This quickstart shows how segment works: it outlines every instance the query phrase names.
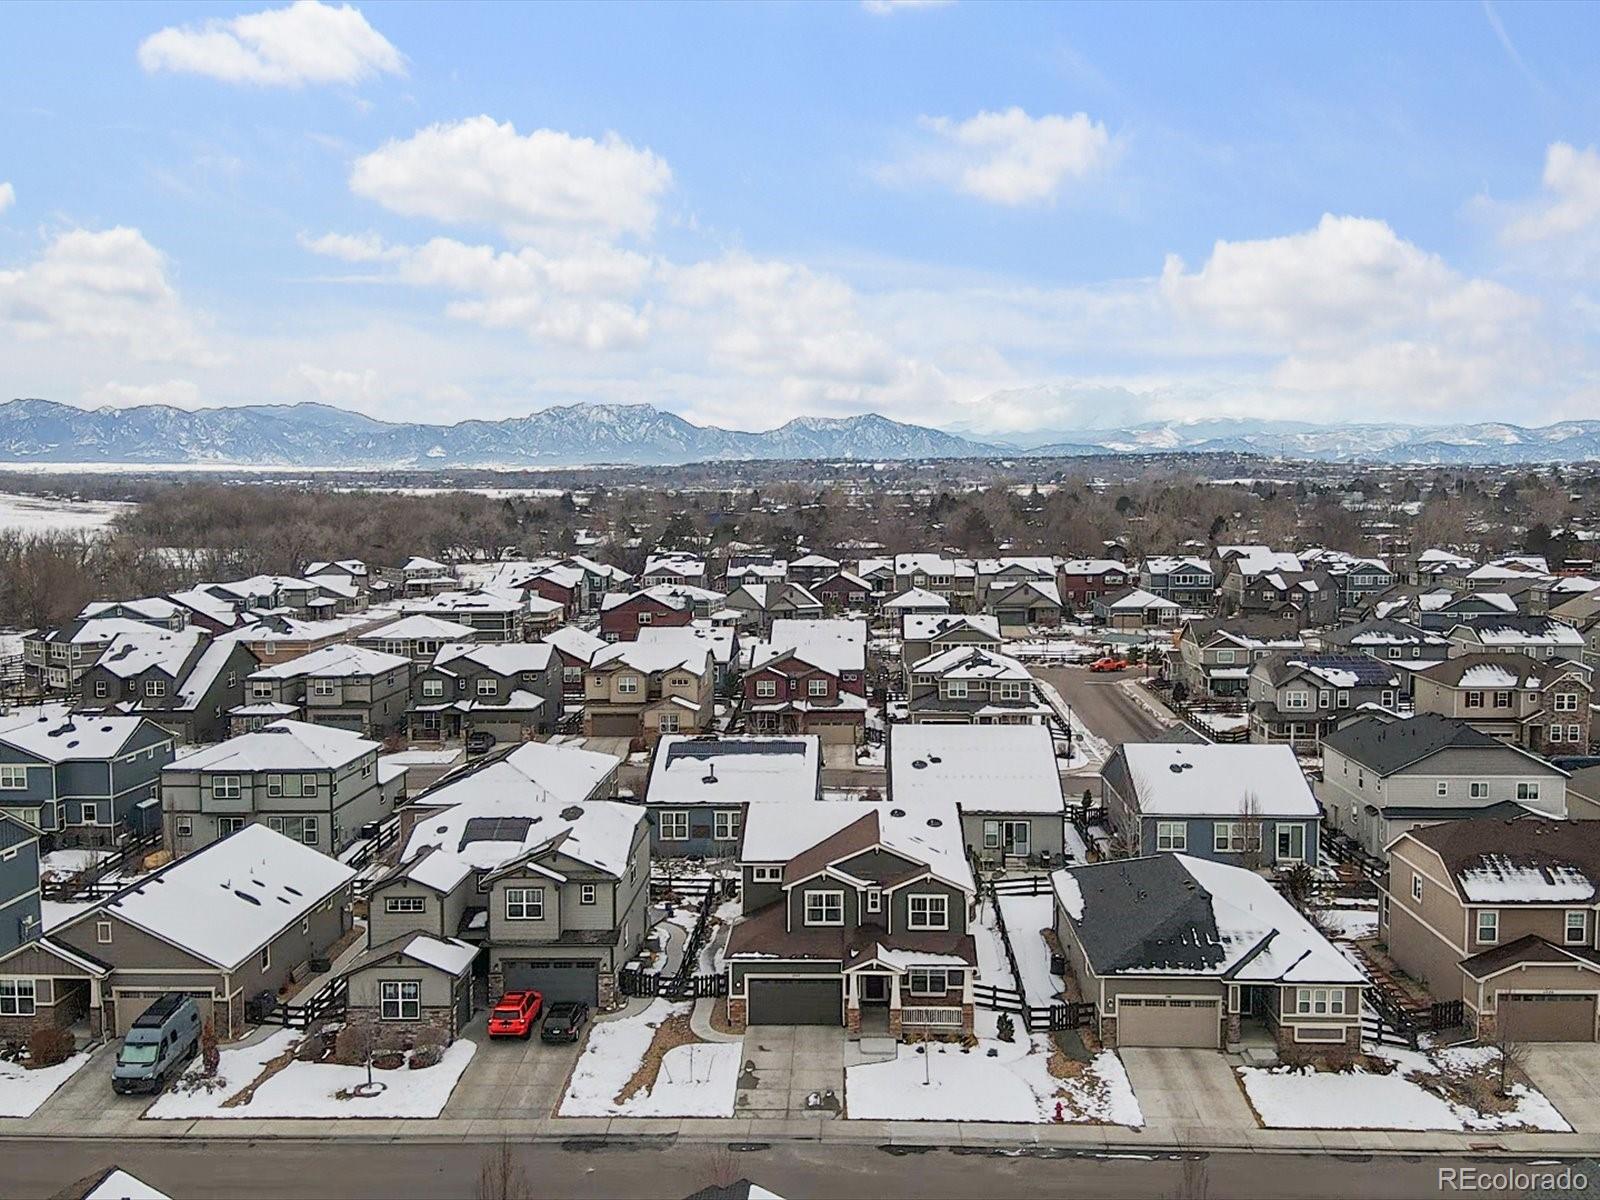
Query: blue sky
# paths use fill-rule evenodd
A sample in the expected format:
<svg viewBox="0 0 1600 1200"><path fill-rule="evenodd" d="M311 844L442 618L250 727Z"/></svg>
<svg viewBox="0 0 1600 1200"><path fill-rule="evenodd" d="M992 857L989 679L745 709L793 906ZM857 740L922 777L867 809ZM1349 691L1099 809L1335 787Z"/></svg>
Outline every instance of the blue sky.
<svg viewBox="0 0 1600 1200"><path fill-rule="evenodd" d="M1596 289L1600 276L1600 96L1592 84L1600 8L1579 5L1249 6L921 4L326 6L305 0L292 6L7 4L0 20L0 391L94 405L323 401L398 419L496 418L571 400L651 401L700 421L764 428L795 416L864 412L990 433L1222 415L1338 420L1502 419L1534 424L1600 413Z"/></svg>

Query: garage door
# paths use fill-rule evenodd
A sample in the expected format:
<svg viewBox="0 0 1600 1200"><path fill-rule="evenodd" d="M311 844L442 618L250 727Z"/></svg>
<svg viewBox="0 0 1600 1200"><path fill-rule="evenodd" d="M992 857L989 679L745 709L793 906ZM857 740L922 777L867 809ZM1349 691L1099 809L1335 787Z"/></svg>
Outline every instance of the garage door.
<svg viewBox="0 0 1600 1200"><path fill-rule="evenodd" d="M843 982L839 979L753 979L746 982L748 1002L747 1016L748 1024L801 1025L843 1025Z"/></svg>
<svg viewBox="0 0 1600 1200"><path fill-rule="evenodd" d="M1581 995L1551 995L1527 993L1500 992L1497 999L1499 1026L1510 1038L1521 1041L1573 1041L1592 1042L1595 1037L1596 998L1595 994Z"/></svg>
<svg viewBox="0 0 1600 1200"><path fill-rule="evenodd" d="M137 1018L159 998L166 994L165 990L115 989L112 996L114 1009L114 1028L116 1037L124 1037ZM211 1021L213 1016L213 999L210 992L195 994L203 1025Z"/></svg>
<svg viewBox="0 0 1600 1200"><path fill-rule="evenodd" d="M1124 1047L1192 1047L1217 1048L1220 1038L1219 1000L1182 997L1159 998L1120 998L1117 1003L1117 1043Z"/></svg>
<svg viewBox="0 0 1600 1200"><path fill-rule="evenodd" d="M598 1001L599 964L591 960L559 960L537 961L517 960L503 963L504 984L506 991L537 990L542 994L547 1004L563 1001L583 1001L593 1005Z"/></svg>

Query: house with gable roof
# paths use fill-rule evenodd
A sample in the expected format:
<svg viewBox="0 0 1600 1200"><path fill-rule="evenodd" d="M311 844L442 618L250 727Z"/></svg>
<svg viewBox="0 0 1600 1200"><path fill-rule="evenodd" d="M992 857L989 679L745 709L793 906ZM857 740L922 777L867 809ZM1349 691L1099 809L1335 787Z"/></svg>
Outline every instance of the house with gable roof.
<svg viewBox="0 0 1600 1200"><path fill-rule="evenodd" d="M821 757L819 739L813 736L704 736L664 735L654 748L644 802L650 815L653 853L661 857L724 858L736 853L748 806L756 803L792 807L819 800L821 795Z"/></svg>
<svg viewBox="0 0 1600 1200"><path fill-rule="evenodd" d="M649 745L664 734L700 732L711 728L714 717L715 663L711 648L700 642L690 645L633 642L618 642L597 653L584 675L584 734L593 737L623 737Z"/></svg>
<svg viewBox="0 0 1600 1200"><path fill-rule="evenodd" d="M452 740L476 733L489 733L497 743L514 743L553 732L565 704L562 665L555 647L547 642L472 642L448 644L440 648L430 663L415 670L408 716L413 739L428 741Z"/></svg>
<svg viewBox="0 0 1600 1200"><path fill-rule="evenodd" d="M1393 710L1404 690L1402 675L1394 666L1366 655L1330 654L1272 654L1254 663L1249 680L1249 736L1254 743L1286 743L1298 751L1315 752L1322 738L1340 722L1368 705Z"/></svg>
<svg viewBox="0 0 1600 1200"><path fill-rule="evenodd" d="M1585 754L1590 743L1592 688L1585 666L1568 658L1535 659L1523 653L1482 652L1459 654L1413 673L1413 688L1417 711L1461 719L1483 732L1543 755Z"/></svg>
<svg viewBox="0 0 1600 1200"><path fill-rule="evenodd" d="M200 629L188 627L176 631L151 629L120 635L81 677L80 705L90 711L118 711L145 714L171 731L181 742L212 743L226 736L229 711L244 700L245 680L259 666L253 651L229 636L214 637Z"/></svg>
<svg viewBox="0 0 1600 1200"><path fill-rule="evenodd" d="M254 670L246 679L247 705L234 713L248 730L251 716L291 709L288 715L313 723L346 729L366 737L381 737L404 727L411 686L412 661L407 657L355 645L338 643L293 659Z"/></svg>
<svg viewBox="0 0 1600 1200"><path fill-rule="evenodd" d="M781 619L773 622L769 639L756 645L741 683L748 729L756 733L813 734L826 743L860 744L864 739L866 719L866 622L859 619Z"/></svg>
<svg viewBox="0 0 1600 1200"><path fill-rule="evenodd" d="M927 657L909 667L910 684L906 706L906 720L913 724L975 724L979 725L1044 724L1051 711L1037 694L1035 678L1020 661L990 649L958 646Z"/></svg>

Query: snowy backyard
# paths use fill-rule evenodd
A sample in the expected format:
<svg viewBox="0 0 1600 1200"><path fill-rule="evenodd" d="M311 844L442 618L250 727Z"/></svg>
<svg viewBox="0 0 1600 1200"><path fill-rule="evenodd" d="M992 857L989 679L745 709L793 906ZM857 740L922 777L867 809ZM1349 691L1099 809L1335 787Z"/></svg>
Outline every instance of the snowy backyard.
<svg viewBox="0 0 1600 1200"><path fill-rule="evenodd" d="M206 1083L200 1058L145 1112L145 1119L352 1118L438 1118L477 1049L471 1041L459 1040L448 1046L438 1064L421 1068L373 1069L372 1077L383 1089L372 1097L356 1094L367 1081L367 1067L297 1061L291 1056L301 1034L283 1029L248 1047L222 1050L216 1080Z"/></svg>
<svg viewBox="0 0 1600 1200"><path fill-rule="evenodd" d="M705 1043L688 1027L693 1004L656 999L642 1013L595 1023L557 1111L560 1116L694 1117L732 1117L742 1056L741 1042Z"/></svg>
<svg viewBox="0 0 1600 1200"><path fill-rule="evenodd" d="M26 1117L31 1115L80 1069L89 1061L93 1054L92 1048L73 1055L58 1065L30 1070L17 1061L0 1060L0 1117Z"/></svg>
<svg viewBox="0 0 1600 1200"><path fill-rule="evenodd" d="M1238 1069L1245 1092L1264 1126L1271 1128L1435 1130L1488 1130L1521 1129L1566 1132L1570 1127L1543 1094L1523 1083L1512 1082L1505 1097L1498 1096L1499 1051L1491 1046L1467 1046L1421 1052L1386 1046L1368 1046L1373 1068L1327 1071L1288 1067Z"/></svg>

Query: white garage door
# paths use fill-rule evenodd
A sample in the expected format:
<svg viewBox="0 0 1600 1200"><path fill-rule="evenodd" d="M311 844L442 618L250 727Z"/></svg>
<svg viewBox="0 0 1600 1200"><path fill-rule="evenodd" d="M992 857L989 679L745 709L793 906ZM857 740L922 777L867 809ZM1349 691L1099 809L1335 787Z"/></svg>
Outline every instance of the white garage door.
<svg viewBox="0 0 1600 1200"><path fill-rule="evenodd" d="M1117 1043L1124 1047L1186 1047L1217 1048L1220 1041L1220 1002L1216 999L1188 997L1143 997L1139 998L1119 998L1117 1005Z"/></svg>

